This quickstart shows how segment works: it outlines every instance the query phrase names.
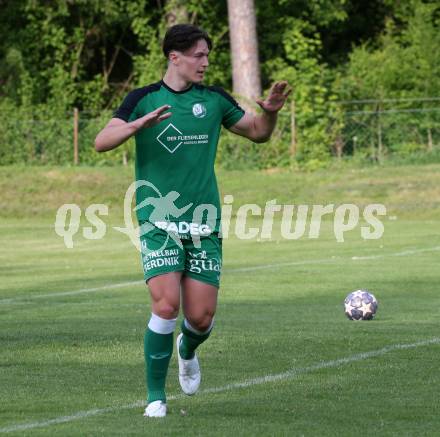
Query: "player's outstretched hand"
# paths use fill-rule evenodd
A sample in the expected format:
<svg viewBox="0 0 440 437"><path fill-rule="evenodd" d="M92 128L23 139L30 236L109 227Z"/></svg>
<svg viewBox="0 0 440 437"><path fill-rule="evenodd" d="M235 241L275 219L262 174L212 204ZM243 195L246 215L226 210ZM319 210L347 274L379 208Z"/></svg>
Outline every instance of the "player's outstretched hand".
<svg viewBox="0 0 440 437"><path fill-rule="evenodd" d="M287 81L281 81L273 84L269 92L268 97L264 100L257 100L256 103L266 112L278 112L283 106L287 98L292 90L288 85Z"/></svg>
<svg viewBox="0 0 440 437"><path fill-rule="evenodd" d="M172 107L169 105L164 105L145 115L137 120L139 124L139 128L147 128L153 126L170 117L173 114L170 112L164 113Z"/></svg>

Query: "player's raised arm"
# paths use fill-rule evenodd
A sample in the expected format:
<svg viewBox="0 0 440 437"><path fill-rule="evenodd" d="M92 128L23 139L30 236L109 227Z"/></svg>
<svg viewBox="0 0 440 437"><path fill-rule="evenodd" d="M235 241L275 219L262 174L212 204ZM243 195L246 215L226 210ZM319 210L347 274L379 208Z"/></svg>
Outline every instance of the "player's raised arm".
<svg viewBox="0 0 440 437"><path fill-rule="evenodd" d="M234 133L243 136L257 143L265 142L269 140L276 124L278 111L282 108L291 90L288 86L287 82L283 81L281 82L276 82L272 87L267 98L264 100L258 100L256 101L263 110L262 115L255 115L247 113L236 123L228 129Z"/></svg>
<svg viewBox="0 0 440 437"><path fill-rule="evenodd" d="M96 151L101 152L112 150L120 145L142 128L147 128L155 125L171 116L171 112L165 112L171 107L168 105L163 105L155 110L131 122L127 122L119 118L112 118L108 123L98 134L95 139L95 147Z"/></svg>

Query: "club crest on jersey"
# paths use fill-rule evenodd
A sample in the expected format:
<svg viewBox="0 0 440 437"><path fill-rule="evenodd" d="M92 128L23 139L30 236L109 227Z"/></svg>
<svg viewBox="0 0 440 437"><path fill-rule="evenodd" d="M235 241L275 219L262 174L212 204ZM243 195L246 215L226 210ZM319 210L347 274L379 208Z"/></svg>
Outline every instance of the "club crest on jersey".
<svg viewBox="0 0 440 437"><path fill-rule="evenodd" d="M197 118L201 118L205 117L207 112L206 108L203 104L199 103L195 103L197 104L194 104L192 109L193 115Z"/></svg>

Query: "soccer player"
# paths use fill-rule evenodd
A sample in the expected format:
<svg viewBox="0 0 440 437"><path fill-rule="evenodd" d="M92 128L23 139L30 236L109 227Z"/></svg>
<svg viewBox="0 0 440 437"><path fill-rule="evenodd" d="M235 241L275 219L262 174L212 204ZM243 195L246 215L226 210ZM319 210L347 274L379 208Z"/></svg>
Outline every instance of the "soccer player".
<svg viewBox="0 0 440 437"><path fill-rule="evenodd" d="M217 145L222 125L234 133L259 143L268 141L275 126L278 112L283 106L289 92L286 82L274 83L266 99L257 101L262 110L261 116L247 113L222 88L202 85L212 44L210 37L202 30L193 25L181 24L168 29L163 42L163 52L169 64L162 80L130 92L112 118L95 139L95 147L98 152L112 150L134 135L136 142L136 180L140 183L136 192L137 216L140 226L143 272L151 295L152 313L144 337L147 391L147 406L144 413L145 417L164 417L167 411L165 385L168 368L173 349L173 337L181 301L184 317L176 345L179 369L179 382L184 393L191 395L197 391L201 378L200 368L195 351L210 335L214 324L222 261L222 243L220 229L220 203L214 168Z"/></svg>

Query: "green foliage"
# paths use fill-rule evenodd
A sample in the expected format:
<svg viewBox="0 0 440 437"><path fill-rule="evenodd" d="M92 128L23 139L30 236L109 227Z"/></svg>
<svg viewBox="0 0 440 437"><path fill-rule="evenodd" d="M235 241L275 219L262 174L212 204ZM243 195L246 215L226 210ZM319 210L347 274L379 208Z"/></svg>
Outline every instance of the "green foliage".
<svg viewBox="0 0 440 437"><path fill-rule="evenodd" d="M289 147L286 132L283 128L286 120L283 120L281 116L280 124L275 131L271 141L261 144L254 143L245 138L237 136L224 129L218 145L217 164L226 169L263 169L275 167L286 166L290 165Z"/></svg>
<svg viewBox="0 0 440 437"><path fill-rule="evenodd" d="M0 112L2 116L2 122L0 126L0 165L19 163L34 165L60 165L64 164L72 165L74 157L73 134L74 130L73 119L73 112L57 112L56 119L49 106L44 104L35 105L31 108L23 105L18 106L9 100L1 100L0 105ZM94 139L97 133L107 122L111 116L111 112L104 111L96 118L90 113L80 113L78 128L79 133L78 140L79 163L90 165L114 165L123 163L124 159L131 162L134 158L134 143L132 139L120 147L104 154L97 153L94 148Z"/></svg>
<svg viewBox="0 0 440 437"><path fill-rule="evenodd" d="M422 100L418 102L414 98L440 97L440 53L439 8L435 4L406 1L398 11L399 21L393 20L388 21L386 30L380 40L380 46L373 50L366 44L354 49L350 56L350 60L344 73L335 83L335 90L344 100L353 99L377 99L367 105L362 103L349 109L359 112L356 116L349 115L345 122L348 129L353 125L355 131L348 136L357 136L358 148L371 150L370 156L378 153L379 143L384 147L382 153L396 153L406 155L413 151L427 149L427 132L432 130L435 138L434 143L439 140L440 109L437 101ZM387 99L397 99L388 103Z"/></svg>
<svg viewBox="0 0 440 437"><path fill-rule="evenodd" d="M370 49L368 43L354 49L350 56L350 61L347 66L346 74L338 90L341 96L346 99L362 99L374 97L378 99L391 98L438 96L440 91L440 53L438 49L440 43L439 20L438 16L440 9L433 4L414 2L414 7L411 15L407 17L407 22L403 28L394 21L388 21L386 30L380 40L380 47L374 50Z"/></svg>
<svg viewBox="0 0 440 437"><path fill-rule="evenodd" d="M319 35L307 32L310 30L306 24L298 20L286 18L285 20L288 24L282 38L284 50L284 59L280 57L267 62L268 70L272 71L271 80L288 80L294 87L292 98L295 102L295 115L298 149L297 161L302 162L313 160L324 162L329 159L332 146L338 132L334 120L330 115L333 102L336 98L331 91L332 79L332 74L324 63L320 62L320 42Z"/></svg>
<svg viewBox="0 0 440 437"><path fill-rule="evenodd" d="M226 167L269 167L298 165L313 169L326 165L333 155L354 154L370 159L382 159L393 154L405 155L428 148L428 132L434 148L440 141L438 105L425 103L419 105L420 113L404 112L414 108L410 102L398 105L399 114L380 113L393 108L384 99L440 96L440 12L436 1L403 0L399 2L372 0L255 0L259 35L259 46L263 85L267 91L274 80L287 79L294 89L297 152L294 161L289 153L291 140L289 107L280 116L279 125L270 143L254 144L230 134L224 135L219 145L219 162ZM167 65L161 50L161 41L166 30L169 13L179 7L185 13L179 18L200 25L211 35L214 43L206 82L231 89L231 73L226 2L207 0L113 0L21 0L0 2L0 109L4 117L0 130L0 164L15 162L38 163L71 163L73 106L79 107L81 116L80 131L81 161L93 164L119 163L124 153L131 160L132 144L104 156L96 154L91 146L97 129L120 103L129 90L161 79ZM377 99L372 105L341 106L337 100Z"/></svg>

